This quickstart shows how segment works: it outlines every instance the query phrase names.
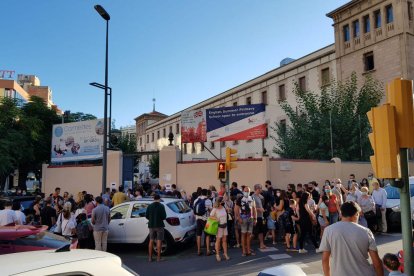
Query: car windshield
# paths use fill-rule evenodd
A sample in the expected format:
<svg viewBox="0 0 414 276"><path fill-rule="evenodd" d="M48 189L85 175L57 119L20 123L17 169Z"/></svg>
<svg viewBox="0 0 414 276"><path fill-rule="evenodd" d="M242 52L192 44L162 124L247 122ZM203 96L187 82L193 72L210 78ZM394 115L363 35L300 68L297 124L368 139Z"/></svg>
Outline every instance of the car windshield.
<svg viewBox="0 0 414 276"><path fill-rule="evenodd" d="M394 187L389 185L384 188L386 190L387 194L387 199L400 199L400 192L398 188ZM410 196L414 196L414 184L410 184Z"/></svg>
<svg viewBox="0 0 414 276"><path fill-rule="evenodd" d="M168 203L167 205L170 209L176 213L186 213L191 211L191 209L185 201L176 201L174 202Z"/></svg>

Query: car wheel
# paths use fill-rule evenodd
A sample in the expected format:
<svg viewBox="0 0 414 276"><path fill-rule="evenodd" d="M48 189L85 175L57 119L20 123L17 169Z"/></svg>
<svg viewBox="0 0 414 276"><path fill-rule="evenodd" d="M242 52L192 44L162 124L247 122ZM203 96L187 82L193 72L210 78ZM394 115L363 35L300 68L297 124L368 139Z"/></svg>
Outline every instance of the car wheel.
<svg viewBox="0 0 414 276"><path fill-rule="evenodd" d="M161 244L161 255L166 255L172 252L173 250L173 245L174 243L170 233L165 230L164 237L164 239ZM154 242L153 245L153 250L155 253L156 254L158 253L157 250L156 242Z"/></svg>

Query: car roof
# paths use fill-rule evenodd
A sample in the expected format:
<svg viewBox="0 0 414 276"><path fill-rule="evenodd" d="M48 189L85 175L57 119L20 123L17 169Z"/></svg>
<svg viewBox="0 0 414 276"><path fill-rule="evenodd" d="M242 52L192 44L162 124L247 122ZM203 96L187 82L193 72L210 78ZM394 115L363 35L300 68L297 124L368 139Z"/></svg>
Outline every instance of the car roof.
<svg viewBox="0 0 414 276"><path fill-rule="evenodd" d="M81 249L77 249L72 251L58 252L54 250L46 250L16 253L2 255L0 259L0 266L2 271L2 275L11 275L31 271L62 264L88 260L105 258L117 261L121 264L121 260L118 256L102 251Z"/></svg>
<svg viewBox="0 0 414 276"><path fill-rule="evenodd" d="M183 199L179 199L175 197L161 197L160 202L168 203L173 202L179 201L183 201ZM134 199L128 202L124 202L125 205L125 203L138 202L148 202L148 201L152 202L154 201L153 197L144 197L140 199Z"/></svg>

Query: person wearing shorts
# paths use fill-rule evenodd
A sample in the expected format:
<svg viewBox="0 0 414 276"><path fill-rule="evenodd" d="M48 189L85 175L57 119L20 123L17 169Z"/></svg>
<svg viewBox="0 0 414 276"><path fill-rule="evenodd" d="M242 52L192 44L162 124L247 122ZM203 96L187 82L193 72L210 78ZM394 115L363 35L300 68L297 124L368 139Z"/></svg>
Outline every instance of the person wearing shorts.
<svg viewBox="0 0 414 276"><path fill-rule="evenodd" d="M285 234L286 250L288 251L293 250L291 249L296 250L297 245L298 231L297 226L296 224L299 219L297 213L297 208L296 201L290 198L289 203L289 207L290 207L283 216L287 216L283 219L285 220L284 226L285 230ZM291 237L293 237L293 248L291 248L290 243Z"/></svg>
<svg viewBox="0 0 414 276"><path fill-rule="evenodd" d="M254 202L250 195L250 188L246 186L243 191L243 197L239 198L236 202L235 211L236 220L239 222L241 230L241 238L242 252L242 256L255 255L251 250L251 236L253 231L253 227L256 222L256 211Z"/></svg>
<svg viewBox="0 0 414 276"><path fill-rule="evenodd" d="M207 219L212 208L212 204L211 200L206 197L208 193L207 189L202 189L201 194L194 202L194 206L196 205L198 200L205 200L205 204L206 212L204 215L196 215L196 233L197 251L197 255L200 256L202 255L201 248L201 239L204 232L206 238L205 242L206 246L206 254L207 256L211 255L210 246L210 235L206 234L204 231L205 226L207 221Z"/></svg>
<svg viewBox="0 0 414 276"><path fill-rule="evenodd" d="M154 202L147 207L146 213L146 217L148 220L148 226L150 234L150 238L148 247L149 251L149 262L153 261L152 260L153 248L154 241L156 240L157 250L157 262L162 261L161 256L161 244L164 237L164 228L165 226L163 221L166 219L166 213L164 205L160 203L160 197L157 193L154 197Z"/></svg>

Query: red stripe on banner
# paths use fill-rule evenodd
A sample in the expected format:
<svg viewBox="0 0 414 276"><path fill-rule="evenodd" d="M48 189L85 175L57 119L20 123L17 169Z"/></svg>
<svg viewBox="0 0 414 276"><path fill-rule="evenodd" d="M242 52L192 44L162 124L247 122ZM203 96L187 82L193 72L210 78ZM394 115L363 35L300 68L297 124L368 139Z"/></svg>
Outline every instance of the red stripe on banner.
<svg viewBox="0 0 414 276"><path fill-rule="evenodd" d="M266 124L262 124L253 128L245 130L241 132L228 136L226 136L216 140L214 141L225 141L244 140L248 140L265 138L266 136L267 125Z"/></svg>

